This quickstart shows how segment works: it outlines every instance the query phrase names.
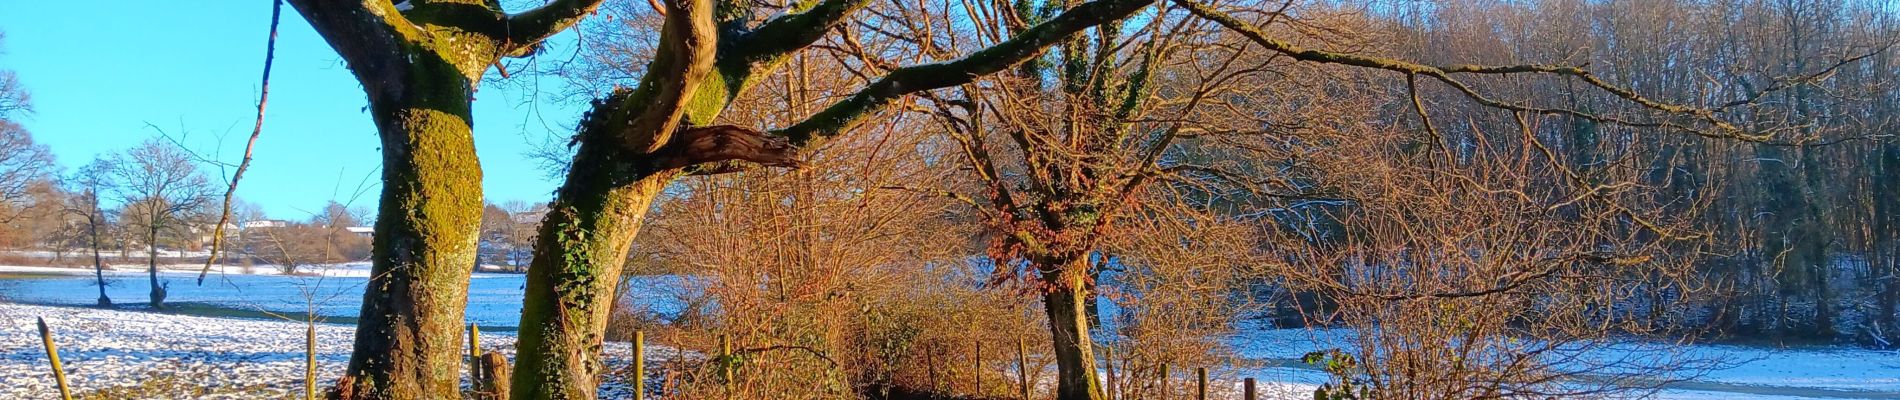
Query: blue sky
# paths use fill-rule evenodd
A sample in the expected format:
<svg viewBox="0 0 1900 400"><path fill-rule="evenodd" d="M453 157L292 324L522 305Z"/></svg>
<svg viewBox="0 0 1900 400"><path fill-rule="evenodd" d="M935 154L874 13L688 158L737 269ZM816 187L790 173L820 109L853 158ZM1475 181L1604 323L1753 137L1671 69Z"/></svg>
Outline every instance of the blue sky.
<svg viewBox="0 0 1900 400"><path fill-rule="evenodd" d="M19 119L39 143L49 146L68 172L100 154L121 151L159 133L150 124L183 141L191 150L235 163L253 122L271 1L109 1L84 6L82 18L69 2L0 1L0 69L13 70L32 95L35 112ZM262 206L273 218L303 219L333 198L346 202L361 183L372 187L352 204L374 208L377 194L378 142L367 112L364 93L335 53L295 11L286 6L281 24L264 132L238 196ZM552 95L532 96L520 85L489 85L476 95L474 136L484 169L484 187L489 201L546 201L555 185L524 153L551 135L566 136L582 106L554 101ZM559 78L545 77L538 81L543 92L563 90ZM214 183L224 182L216 168L204 169Z"/></svg>

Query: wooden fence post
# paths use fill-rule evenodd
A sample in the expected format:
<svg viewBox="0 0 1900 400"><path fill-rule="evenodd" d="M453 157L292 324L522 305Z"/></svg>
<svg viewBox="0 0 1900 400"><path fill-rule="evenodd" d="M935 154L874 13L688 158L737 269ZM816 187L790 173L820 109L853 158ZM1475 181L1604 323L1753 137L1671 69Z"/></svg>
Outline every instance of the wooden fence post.
<svg viewBox="0 0 1900 400"><path fill-rule="evenodd" d="M1023 338L1019 338L1018 343L1018 364L1019 368L1018 372L1020 384L1021 396L1022 400L1030 400L1031 394L1031 389L1029 381L1029 374L1027 370L1026 344Z"/></svg>
<svg viewBox="0 0 1900 400"><path fill-rule="evenodd" d="M1257 395L1256 382L1255 378L1248 377L1244 381L1244 400L1257 400Z"/></svg>
<svg viewBox="0 0 1900 400"><path fill-rule="evenodd" d="M1196 400L1207 400L1207 390L1208 384L1207 369L1204 367L1197 367L1196 371L1197 381L1197 391Z"/></svg>
<svg viewBox="0 0 1900 400"><path fill-rule="evenodd" d="M1170 396L1169 386L1169 365L1164 363L1160 365L1159 374L1160 384L1159 382L1160 396L1157 398L1165 400Z"/></svg>
<svg viewBox="0 0 1900 400"><path fill-rule="evenodd" d="M644 331L636 330L634 334L632 346L633 350L633 357L632 364L633 370L632 385L634 389L633 400L640 400L644 399L644 394L646 390L646 386L644 381L645 373L644 356L645 358L644 339Z"/></svg>
<svg viewBox="0 0 1900 400"><path fill-rule="evenodd" d="M478 387L483 380L482 374L479 326L477 324L469 323L468 344L469 348L468 352L469 370L472 387Z"/></svg>
<svg viewBox="0 0 1900 400"><path fill-rule="evenodd" d="M72 398L65 374L59 358L56 346L49 328L43 318L37 318L38 327L44 342L44 346L47 352L58 388L62 399L67 400L71 400Z"/></svg>
<svg viewBox="0 0 1900 400"><path fill-rule="evenodd" d="M982 375L983 369L981 347L981 340L979 339L974 343L973 352L973 366L972 370L973 388L973 393L979 397L983 394L982 381Z"/></svg>
<svg viewBox="0 0 1900 400"><path fill-rule="evenodd" d="M510 374L509 370L510 366L505 356L498 352L487 352L480 357L480 364L478 368L482 370L483 381L479 382L475 385L478 391L477 398L487 400L508 400L509 394L507 387Z"/></svg>
<svg viewBox="0 0 1900 400"><path fill-rule="evenodd" d="M307 323L306 338L306 363L305 380L306 400L315 400L317 396L316 391L316 375L315 371L316 367L316 332L314 319Z"/></svg>
<svg viewBox="0 0 1900 400"><path fill-rule="evenodd" d="M733 369L736 365L733 355L729 336L724 334L720 334L719 339L722 375L725 380L725 389L724 398L730 400L734 398L735 385Z"/></svg>

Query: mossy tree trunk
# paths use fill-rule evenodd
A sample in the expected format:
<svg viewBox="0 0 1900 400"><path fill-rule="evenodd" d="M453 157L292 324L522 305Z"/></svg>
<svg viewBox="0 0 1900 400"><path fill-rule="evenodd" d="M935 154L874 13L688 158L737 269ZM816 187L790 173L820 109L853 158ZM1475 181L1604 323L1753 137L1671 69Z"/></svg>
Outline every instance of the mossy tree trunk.
<svg viewBox="0 0 1900 400"><path fill-rule="evenodd" d="M397 99L372 100L371 106L382 140L384 182L373 244L371 277L366 287L346 381L355 387L342 390L359 398L437 398L458 393L462 325L470 267L474 262L480 210L482 205L481 174L470 132L468 103L465 91L451 89L435 98L424 92ZM434 79L460 80L454 72ZM443 82L410 87L441 87Z"/></svg>
<svg viewBox="0 0 1900 400"><path fill-rule="evenodd" d="M627 248L639 229L651 202L680 174L676 171L642 171L630 160L600 151L591 151L576 158L596 167L575 170L545 219L528 273L518 349L511 397L521 399L593 399L601 372L600 348Z"/></svg>
<svg viewBox="0 0 1900 400"><path fill-rule="evenodd" d="M459 397L461 334L470 268L475 262L482 206L481 171L472 139L470 103L481 77L503 58L531 55L542 40L570 26L599 6L600 0L556 0L536 9L513 15L504 13L497 2L484 0L409 0L401 10L387 0L289 0L345 61L365 90L383 150L383 186L372 248L372 276L365 290L349 368L329 397L351 399L438 399Z"/></svg>

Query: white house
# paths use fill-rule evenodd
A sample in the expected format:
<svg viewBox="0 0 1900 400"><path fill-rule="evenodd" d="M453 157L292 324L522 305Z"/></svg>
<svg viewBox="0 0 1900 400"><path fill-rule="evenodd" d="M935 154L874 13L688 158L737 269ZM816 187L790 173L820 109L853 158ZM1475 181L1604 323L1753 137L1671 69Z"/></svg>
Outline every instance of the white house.
<svg viewBox="0 0 1900 400"><path fill-rule="evenodd" d="M281 220L257 220L253 221L248 221L241 224L241 228L245 229L258 228L279 228L288 226L288 222Z"/></svg>

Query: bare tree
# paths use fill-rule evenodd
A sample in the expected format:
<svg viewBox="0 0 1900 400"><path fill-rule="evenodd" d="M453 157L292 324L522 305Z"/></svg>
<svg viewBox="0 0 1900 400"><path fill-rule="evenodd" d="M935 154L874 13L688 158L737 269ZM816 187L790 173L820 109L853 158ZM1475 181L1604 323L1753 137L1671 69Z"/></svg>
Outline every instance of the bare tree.
<svg viewBox="0 0 1900 400"><path fill-rule="evenodd" d="M0 70L0 120L9 119L13 113L31 112L31 98L29 93L19 82L15 73L10 70ZM0 45L4 45L5 33L0 31Z"/></svg>
<svg viewBox="0 0 1900 400"><path fill-rule="evenodd" d="M51 152L43 145L35 143L30 133L23 127L8 120L0 119L0 222L9 221L20 216L29 204L29 189L36 183L49 181L55 174L57 167Z"/></svg>
<svg viewBox="0 0 1900 400"><path fill-rule="evenodd" d="M189 154L166 140L152 138L112 160L114 185L124 205L121 214L125 225L141 234L147 248L148 271L151 285L150 299L153 308L163 308L167 285L162 285L158 277L158 248L165 241L177 243L197 238L192 234L201 227L200 215L212 200L211 188Z"/></svg>
<svg viewBox="0 0 1900 400"><path fill-rule="evenodd" d="M95 271L96 284L99 288L98 306L109 307L113 304L105 291L106 283L103 278L103 271L106 267L101 254L103 246L101 228L110 229L114 215L101 207L101 194L115 191L113 172L114 167L108 158L98 157L77 171L65 181L67 185L76 195L67 198L63 210L65 214L84 220L87 247L91 250Z"/></svg>
<svg viewBox="0 0 1900 400"><path fill-rule="evenodd" d="M507 255L516 272L525 272L529 261L523 257L531 257L539 222L547 215L547 204L538 202L532 203L520 201L509 201L502 204L501 209L508 213L510 222L506 234L505 242L509 251Z"/></svg>

